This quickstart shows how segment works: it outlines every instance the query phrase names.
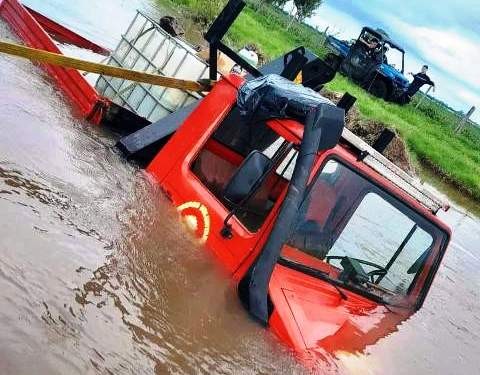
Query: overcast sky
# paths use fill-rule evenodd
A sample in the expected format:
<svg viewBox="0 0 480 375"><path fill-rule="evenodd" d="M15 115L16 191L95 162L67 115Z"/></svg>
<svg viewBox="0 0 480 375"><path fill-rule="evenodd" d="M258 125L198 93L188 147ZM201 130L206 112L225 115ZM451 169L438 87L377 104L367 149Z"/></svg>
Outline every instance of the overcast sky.
<svg viewBox="0 0 480 375"><path fill-rule="evenodd" d="M430 65L429 75L436 84L436 92L434 96L446 102L456 109L466 112L473 104L478 108L472 119L480 123L480 0L421 0L325 0L323 4L308 22L322 30L329 25L329 32L338 33L339 37L348 39L357 37L361 29L365 25L382 28L406 50L406 71L418 72L422 63Z"/></svg>

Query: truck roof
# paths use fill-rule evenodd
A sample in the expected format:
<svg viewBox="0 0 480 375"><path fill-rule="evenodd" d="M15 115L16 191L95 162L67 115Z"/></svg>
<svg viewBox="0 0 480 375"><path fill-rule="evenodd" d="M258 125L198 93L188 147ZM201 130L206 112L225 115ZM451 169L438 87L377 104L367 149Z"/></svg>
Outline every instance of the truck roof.
<svg viewBox="0 0 480 375"><path fill-rule="evenodd" d="M449 203L442 198L436 193L430 190L417 178L411 176L383 155L377 151L362 139L346 128L344 128L340 142L340 144L354 150L356 154L362 155L362 162L371 168L389 181L433 214L436 215L440 210L447 211L450 207ZM283 120L282 125L287 128L289 132L299 139L301 139L303 132L303 127L296 121Z"/></svg>

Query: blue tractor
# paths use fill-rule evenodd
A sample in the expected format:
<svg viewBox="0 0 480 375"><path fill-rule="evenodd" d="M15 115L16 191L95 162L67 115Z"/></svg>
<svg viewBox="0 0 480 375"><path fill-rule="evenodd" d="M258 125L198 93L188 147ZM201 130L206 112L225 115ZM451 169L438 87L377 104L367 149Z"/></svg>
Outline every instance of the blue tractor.
<svg viewBox="0 0 480 375"><path fill-rule="evenodd" d="M405 93L409 85L409 81L404 74L404 59L405 51L386 34L383 30L364 27L361 32L360 36L355 40L351 42L344 41L329 35L327 39L327 45L333 52L328 54L326 59L338 69L340 73L348 77L374 95L388 101L403 103L405 102Z"/></svg>

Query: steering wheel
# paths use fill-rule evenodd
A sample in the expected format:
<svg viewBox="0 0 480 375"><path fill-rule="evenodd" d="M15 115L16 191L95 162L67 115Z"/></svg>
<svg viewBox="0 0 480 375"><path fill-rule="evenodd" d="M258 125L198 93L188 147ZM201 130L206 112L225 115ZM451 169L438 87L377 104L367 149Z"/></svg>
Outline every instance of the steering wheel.
<svg viewBox="0 0 480 375"><path fill-rule="evenodd" d="M359 262L361 264L363 264L377 269L371 271L367 273L372 283L376 284L376 283L373 277L378 276L377 280L382 277L383 278L388 272L388 270L384 267L375 263L368 261L356 258L352 258ZM330 260L334 260L336 259L340 260L344 258L346 256L328 256L325 258L327 263L330 264Z"/></svg>

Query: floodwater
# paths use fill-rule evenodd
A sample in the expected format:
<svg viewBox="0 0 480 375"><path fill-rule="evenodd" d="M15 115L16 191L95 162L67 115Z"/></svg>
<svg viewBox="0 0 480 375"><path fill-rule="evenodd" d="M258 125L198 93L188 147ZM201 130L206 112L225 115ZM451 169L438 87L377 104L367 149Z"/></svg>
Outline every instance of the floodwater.
<svg viewBox="0 0 480 375"><path fill-rule="evenodd" d="M96 128L76 119L48 78L28 62L0 55L0 374L52 374L247 373L303 373L302 369L288 351L270 333L251 321L241 307L228 281L205 251L188 239L174 212L145 173L123 161L113 147L117 136L103 129ZM358 354L339 354L317 371L346 374L458 374L477 373L480 366L480 272L480 220L459 206L442 215L453 227L454 239L423 309L401 325L396 332ZM156 14L162 12L146 0L77 1L66 6L62 0L27 0L27 4L67 24L98 42L114 46L116 37L128 24L137 7ZM14 37L0 20L0 38Z"/></svg>

